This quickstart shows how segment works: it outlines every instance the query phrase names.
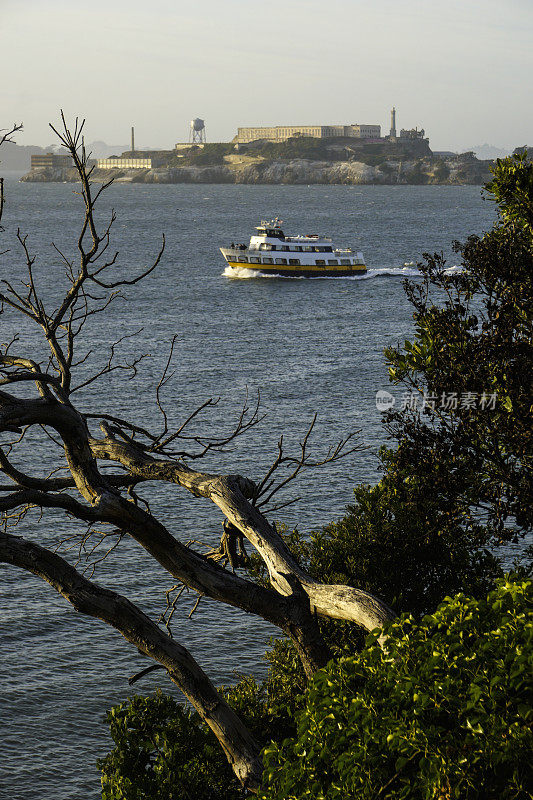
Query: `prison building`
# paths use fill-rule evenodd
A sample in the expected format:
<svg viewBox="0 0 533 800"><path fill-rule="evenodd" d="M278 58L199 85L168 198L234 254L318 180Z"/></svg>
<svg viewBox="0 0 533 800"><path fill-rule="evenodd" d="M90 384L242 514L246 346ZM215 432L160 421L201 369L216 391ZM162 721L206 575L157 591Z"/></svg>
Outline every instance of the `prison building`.
<svg viewBox="0 0 533 800"><path fill-rule="evenodd" d="M138 157L140 158L113 157L97 159L97 169L152 169L152 158Z"/></svg>
<svg viewBox="0 0 533 800"><path fill-rule="evenodd" d="M381 127L376 125L350 124L348 125L313 126L284 126L262 127L239 127L235 141L242 144L259 140L265 140L280 143L292 137L332 138L339 137L364 138L381 138Z"/></svg>
<svg viewBox="0 0 533 800"><path fill-rule="evenodd" d="M68 168L73 167L73 162L70 155L59 155L51 153L45 154L37 154L31 155L31 169L56 168Z"/></svg>

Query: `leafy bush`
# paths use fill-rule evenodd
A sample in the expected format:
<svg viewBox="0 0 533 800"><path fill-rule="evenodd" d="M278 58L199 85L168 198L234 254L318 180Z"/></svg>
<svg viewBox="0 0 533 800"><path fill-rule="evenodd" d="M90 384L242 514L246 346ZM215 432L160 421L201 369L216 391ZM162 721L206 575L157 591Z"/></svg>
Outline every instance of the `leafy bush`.
<svg viewBox="0 0 533 800"><path fill-rule="evenodd" d="M450 175L450 170L443 159L439 159L436 164L434 170L434 177L437 182L445 181Z"/></svg>
<svg viewBox="0 0 533 800"><path fill-rule="evenodd" d="M332 157L327 145L330 141L313 137L301 136L294 136L282 142L275 142L263 140L259 140L246 145L245 152L250 155L261 156L271 159L290 159L297 158L323 160L327 160Z"/></svg>
<svg viewBox="0 0 533 800"><path fill-rule="evenodd" d="M425 617L419 625L408 615L387 626L388 646L385 652L376 645L377 633L370 634L365 650L358 656L334 661L316 675L309 688L305 708L299 713L297 737L266 747L263 800L322 800L371 799L460 798L464 800L520 800L530 798L533 775L531 768L533 669L532 583L503 580L483 603L461 595L446 599L434 614Z"/></svg>
<svg viewBox="0 0 533 800"><path fill-rule="evenodd" d="M196 713L186 709L173 697L157 692L154 696L144 697L136 696L108 711L106 718L115 747L106 757L98 761L98 767L101 771L102 800L223 800L238 800L245 796L215 738Z"/></svg>
<svg viewBox="0 0 533 800"><path fill-rule="evenodd" d="M226 143L207 143L200 147L192 147L187 154L186 158L181 160L181 165L207 166L212 165L220 165L224 163L224 156L233 153L233 145Z"/></svg>
<svg viewBox="0 0 533 800"><path fill-rule="evenodd" d="M105 716L115 748L97 763L101 772L102 800L239 800L247 796L234 774L214 735L195 712L186 708L173 697L158 691L150 696L136 696L113 708ZM261 684L248 675L232 687L220 690L259 742L270 741L274 730L281 739L295 734L295 712L301 705L300 696L306 688L306 678L294 648L285 640L276 640L266 657L269 662L268 677Z"/></svg>
<svg viewBox="0 0 533 800"><path fill-rule="evenodd" d="M418 617L434 609L444 596L465 591L477 596L485 594L501 572L495 557L479 547L483 542L483 533L467 512L461 515L459 506L452 501L450 492L444 504L442 496L450 483L449 473L445 476L446 484L439 492L439 461L444 460L442 451L429 451L425 453L429 468L422 488L416 478L416 472L422 472L422 463L403 474L398 468L398 453L384 448L380 456L387 472L377 486L359 486L354 489L355 502L349 506L347 515L312 535L309 566L314 577L323 582L354 585L383 599L398 613L408 612Z"/></svg>
<svg viewBox="0 0 533 800"><path fill-rule="evenodd" d="M492 170L494 178L485 188L493 195L493 200L497 203L504 219L517 225L525 230L530 234L533 230L533 162L528 156L528 152L522 152L505 159L498 159Z"/></svg>

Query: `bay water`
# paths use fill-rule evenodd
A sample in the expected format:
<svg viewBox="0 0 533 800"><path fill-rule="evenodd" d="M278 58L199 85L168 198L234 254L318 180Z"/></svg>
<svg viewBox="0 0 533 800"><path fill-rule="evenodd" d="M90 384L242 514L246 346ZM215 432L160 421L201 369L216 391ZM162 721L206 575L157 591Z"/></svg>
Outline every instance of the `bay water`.
<svg viewBox="0 0 533 800"><path fill-rule="evenodd" d="M260 392L262 422L223 453L213 453L197 468L261 478L276 455L276 443L283 433L286 450L296 452L315 411L319 415L310 445L322 457L330 444L357 429L361 450L326 470L307 473L279 499L301 498L272 517L307 533L343 515L355 484L379 479L376 451L386 440L375 401L376 391L389 388L382 350L412 335L412 311L401 288L404 277L415 278L423 252L444 252L451 268L458 262L451 243L490 228L494 219L494 204L482 199L480 186L266 186L114 184L102 195L98 220L103 226L113 207L117 213L109 252L120 251L114 275L131 278L149 264L166 235L166 248L158 269L86 326L78 353L89 358L78 367L79 383L107 362L109 345L122 337L119 361L131 362L146 353L135 377L120 369L79 391L78 406L85 411L116 414L159 432L164 421L154 396L174 335L176 340L171 377L160 393L170 426L178 424L208 397L221 401L193 422L192 432L217 435L230 430L248 393L251 404ZM0 797L4 800L97 800L100 779L94 762L112 746L103 718L105 710L135 693L149 693L159 685L167 692L179 694L161 672L155 672L131 688L126 679L149 663L113 630L78 614L45 583L21 571L0 564ZM19 227L36 259L34 271L43 295L51 305L66 287L63 256L74 259L83 210L76 184L21 184L15 175L6 177L7 201L0 244L0 277L18 282L24 278L24 258L15 234ZM338 245L363 250L369 269L365 277L332 279L229 278L218 248L232 241L245 242L261 219L281 216L286 233L325 233ZM275 630L257 618L203 599L189 620L196 598L186 593L178 605L172 630L218 685L234 682L241 673L265 674L264 651ZM97 567L94 580L125 595L157 620L173 580L134 543L126 541ZM202 549L218 543L222 520L218 510L174 487L155 486L139 490L173 535ZM29 514L15 532L51 548L83 529L55 513ZM45 356L41 338L28 321L7 312L1 317L3 343L20 333L13 354ZM37 476L54 467L57 450L29 437L25 457ZM79 551L62 548L62 554L74 563Z"/></svg>

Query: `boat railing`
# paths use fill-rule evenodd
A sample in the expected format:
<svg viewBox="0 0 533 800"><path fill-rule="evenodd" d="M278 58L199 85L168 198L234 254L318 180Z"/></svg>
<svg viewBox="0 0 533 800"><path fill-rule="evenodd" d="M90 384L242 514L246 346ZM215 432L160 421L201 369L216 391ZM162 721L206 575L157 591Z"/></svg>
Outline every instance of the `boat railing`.
<svg viewBox="0 0 533 800"><path fill-rule="evenodd" d="M229 246L228 246L222 249L227 250L236 253L242 252L250 249L248 245L244 244L233 244Z"/></svg>
<svg viewBox="0 0 533 800"><path fill-rule="evenodd" d="M320 241L321 242L332 242L332 239L329 237L314 235L308 235L306 236L301 236L285 237L285 241L299 243L311 241L315 244Z"/></svg>

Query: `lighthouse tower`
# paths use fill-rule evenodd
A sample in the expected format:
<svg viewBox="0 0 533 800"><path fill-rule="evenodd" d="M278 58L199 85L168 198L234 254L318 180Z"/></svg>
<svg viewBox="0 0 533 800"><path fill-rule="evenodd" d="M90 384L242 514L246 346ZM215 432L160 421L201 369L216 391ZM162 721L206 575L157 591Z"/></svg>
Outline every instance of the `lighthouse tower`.
<svg viewBox="0 0 533 800"><path fill-rule="evenodd" d="M390 140L392 141L396 141L397 136L396 131L396 111L394 106L391 111L391 117Z"/></svg>

